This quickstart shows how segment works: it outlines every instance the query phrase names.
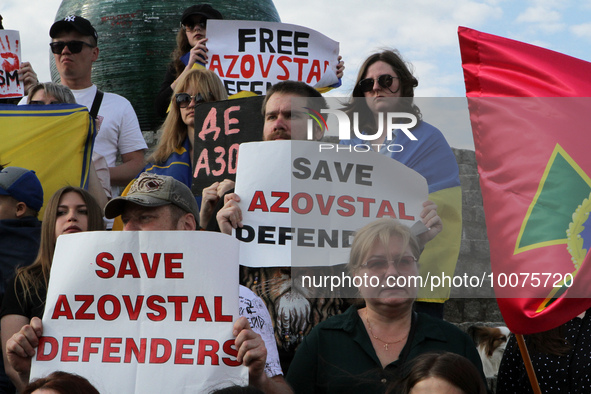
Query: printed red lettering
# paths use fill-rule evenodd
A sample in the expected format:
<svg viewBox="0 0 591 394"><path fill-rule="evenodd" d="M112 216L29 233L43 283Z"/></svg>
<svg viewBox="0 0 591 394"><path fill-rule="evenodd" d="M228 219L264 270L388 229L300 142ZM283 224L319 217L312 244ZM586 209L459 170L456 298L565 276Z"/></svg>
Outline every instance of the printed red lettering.
<svg viewBox="0 0 591 394"><path fill-rule="evenodd" d="M378 218L380 218L384 216L388 216L395 219L397 218L394 210L392 206L388 200L383 200L380 205L378 212L376 216Z"/></svg>
<svg viewBox="0 0 591 394"><path fill-rule="evenodd" d="M197 365L205 365L205 357L211 357L211 365L219 365L219 359L217 353L219 349L219 344L217 341L208 339L200 339L198 345L198 352Z"/></svg>
<svg viewBox="0 0 591 394"><path fill-rule="evenodd" d="M115 274L115 267L105 260L113 260L114 258L112 254L106 252L102 252L97 255L96 259L96 263L98 267L105 269L105 271L95 270L96 274L101 278L105 279L110 278Z"/></svg>
<svg viewBox="0 0 591 394"><path fill-rule="evenodd" d="M94 313L85 313L90 306L91 306L94 301L94 295L75 295L75 301L81 301L82 305L78 309L75 314L75 319L80 320L94 320L95 318Z"/></svg>
<svg viewBox="0 0 591 394"><path fill-rule="evenodd" d="M248 211L254 211L257 209L261 209L262 212L269 212L269 211L265 198L263 191L256 191L254 194L253 198L250 205L248 209Z"/></svg>
<svg viewBox="0 0 591 394"><path fill-rule="evenodd" d="M171 355L172 350L172 346L170 342L163 338L152 338L150 346L150 355L149 362L156 364L164 363L168 361ZM159 347L162 347L163 351L162 350L162 355L158 355L159 351Z"/></svg>
<svg viewBox="0 0 591 394"><path fill-rule="evenodd" d="M131 363L131 358L132 352L135 358L138 363L145 363L147 343L147 338L140 338L140 346L138 347L135 342L133 338L126 338L124 363Z"/></svg>
<svg viewBox="0 0 591 394"><path fill-rule="evenodd" d="M134 259L132 253L124 253L122 259L118 273L117 278L122 278L127 275L131 275L134 278L140 278L140 275Z"/></svg>
<svg viewBox="0 0 591 394"><path fill-rule="evenodd" d="M192 349L185 348L185 346L195 346L195 340L191 339L176 339L175 355L174 362L176 364L192 364L194 359L188 358L184 358L183 355L188 355L192 353Z"/></svg>
<svg viewBox="0 0 591 394"><path fill-rule="evenodd" d="M405 205L403 202L399 202L398 204L399 212L400 219L409 220L415 220L414 216L410 216L406 215L405 209Z"/></svg>
<svg viewBox="0 0 591 394"><path fill-rule="evenodd" d="M221 296L218 296L214 297L214 311L215 321L218 322L231 322L232 320L232 315L224 315L222 311L222 298Z"/></svg>
<svg viewBox="0 0 591 394"><path fill-rule="evenodd" d="M98 354L99 350L99 347L94 347L93 344L100 344L101 342L101 338L97 337L86 337L85 339L84 337L83 347L82 362L89 362L90 356L92 354Z"/></svg>
<svg viewBox="0 0 591 394"><path fill-rule="evenodd" d="M355 209L354 205L348 203L350 202L354 202L355 200L353 197L344 195L346 196L340 196L337 200L337 205L344 209L338 209L336 212L342 216L349 217L354 215L355 213Z"/></svg>
<svg viewBox="0 0 591 394"><path fill-rule="evenodd" d="M209 311L204 296L196 296L194 305L190 316L189 321L195 321L199 318L203 318L206 321L212 322L212 319Z"/></svg>
<svg viewBox="0 0 591 394"><path fill-rule="evenodd" d="M136 301L135 306L131 306L131 299L129 295L123 295L122 298L127 311L129 317L131 321L137 320L142 307L144 296L142 295L136 297Z"/></svg>
<svg viewBox="0 0 591 394"><path fill-rule="evenodd" d="M324 199L324 198L321 194L316 194L317 202L318 200L319 209L322 215L328 215L329 213L335 198L335 196L328 196L327 202L325 204Z"/></svg>
<svg viewBox="0 0 591 394"><path fill-rule="evenodd" d="M376 200L372 198L359 197L358 196L357 201L362 202L363 206L363 208L362 213L363 217L369 217L370 215L370 204L374 204Z"/></svg>
<svg viewBox="0 0 591 394"><path fill-rule="evenodd" d="M104 338L104 342L102 362L119 363L121 359L119 356L114 356L111 354L120 352L120 347L113 345L118 345L122 343L122 338L112 338L106 337L108 338Z"/></svg>
<svg viewBox="0 0 591 394"><path fill-rule="evenodd" d="M165 319L167 314L166 308L156 303L165 303L165 299L161 296L155 295L150 295L147 300L147 307L156 313L147 313L148 318L153 321L161 321Z"/></svg>
<svg viewBox="0 0 591 394"><path fill-rule="evenodd" d="M165 259L165 278L169 278L176 279L184 278L184 273L176 271L174 270L181 269L181 261L174 261L178 259L182 260L184 254L180 253L165 253L164 257Z"/></svg>
<svg viewBox="0 0 591 394"><path fill-rule="evenodd" d="M153 259L152 264L150 264L149 256L145 253L141 253L142 260L143 262L144 268L149 279L150 278L155 278L159 265L161 253L155 253Z"/></svg>
<svg viewBox="0 0 591 394"><path fill-rule="evenodd" d="M73 319L72 311L68 301L66 295L60 294L57 299L53 314L52 315L52 319L57 319L60 317L66 317L66 319Z"/></svg>
<svg viewBox="0 0 591 394"><path fill-rule="evenodd" d="M292 208L296 213L301 214L306 214L310 212L313 208L314 205L312 197L309 194L301 192L293 196L292 203ZM300 208L299 200L304 199L306 204L304 208Z"/></svg>
<svg viewBox="0 0 591 394"><path fill-rule="evenodd" d="M288 207L284 207L280 206L289 198L289 192L271 192L271 196L274 197L278 197L277 201L271 206L271 212L289 213L289 209Z"/></svg>
<svg viewBox="0 0 591 394"><path fill-rule="evenodd" d="M236 348L235 347L235 341L233 340L227 340L223 345L223 350L225 353L234 358L227 357L223 357L222 360L224 364L228 366L235 367L241 365L241 363L236 360L236 359L238 352Z"/></svg>
<svg viewBox="0 0 591 394"><path fill-rule="evenodd" d="M71 352L75 352L78 350L77 346L70 345L80 343L81 337L63 337L63 343L60 361L65 362L78 362L78 355L70 355Z"/></svg>
<svg viewBox="0 0 591 394"><path fill-rule="evenodd" d="M168 302L172 302L174 305L175 317L175 321L182 321L182 304L188 302L188 297L186 296L168 296Z"/></svg>
<svg viewBox="0 0 591 394"><path fill-rule="evenodd" d="M52 360L56 357L59 350L59 345L57 339L53 337L46 336L42 336L39 340L39 345L36 354L36 359L39 361L48 361ZM49 347L49 351L47 353L47 347Z"/></svg>
<svg viewBox="0 0 591 394"><path fill-rule="evenodd" d="M107 294L100 297L97 304L97 310L98 314L102 319L106 321L110 321L114 320L119 317L121 310L121 306L119 300L115 295ZM112 309L111 313L108 313L105 305L109 301L112 305Z"/></svg>

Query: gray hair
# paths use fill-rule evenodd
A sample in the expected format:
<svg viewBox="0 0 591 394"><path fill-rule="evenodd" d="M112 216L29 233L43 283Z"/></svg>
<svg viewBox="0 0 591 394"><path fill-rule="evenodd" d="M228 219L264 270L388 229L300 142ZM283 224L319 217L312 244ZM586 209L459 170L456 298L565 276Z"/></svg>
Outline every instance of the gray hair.
<svg viewBox="0 0 591 394"><path fill-rule="evenodd" d="M45 91L46 95L50 95L54 97L59 103L65 103L76 104L75 98L73 94L69 88L63 85L50 82L44 83L39 83L33 86L29 89L28 94L27 104L29 104L33 96L37 91L41 90Z"/></svg>

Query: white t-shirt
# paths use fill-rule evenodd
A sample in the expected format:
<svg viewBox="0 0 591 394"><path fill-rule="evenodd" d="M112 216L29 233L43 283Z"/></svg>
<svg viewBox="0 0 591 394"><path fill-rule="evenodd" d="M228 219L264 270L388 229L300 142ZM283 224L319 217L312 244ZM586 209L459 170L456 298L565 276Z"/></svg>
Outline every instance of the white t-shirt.
<svg viewBox="0 0 591 394"><path fill-rule="evenodd" d="M253 331L260 335L264 341L267 352L267 356L265 372L268 377L272 377L278 375L283 375L280 363L276 340L275 341L274 330L270 315L266 306L261 298L245 286L239 285L239 315L246 317Z"/></svg>
<svg viewBox="0 0 591 394"><path fill-rule="evenodd" d="M113 93L109 93L105 92L98 114L96 123L97 131L94 147L94 151L103 156L107 163L108 167L114 167L116 163L117 154L124 154L148 148L142 134L136 114L130 102L123 97ZM94 84L91 87L78 90L72 90L77 103L85 106L90 110L96 94L97 88ZM115 197L119 195L119 188L115 186L112 189L112 196Z"/></svg>

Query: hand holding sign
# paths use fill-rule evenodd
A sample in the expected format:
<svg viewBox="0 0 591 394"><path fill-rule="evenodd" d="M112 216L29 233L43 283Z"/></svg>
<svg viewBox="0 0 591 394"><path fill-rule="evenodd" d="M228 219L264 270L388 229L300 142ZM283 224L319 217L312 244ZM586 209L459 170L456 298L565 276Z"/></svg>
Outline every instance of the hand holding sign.
<svg viewBox="0 0 591 394"><path fill-rule="evenodd" d="M28 92L31 87L39 82L36 73L29 62L22 62L20 67L18 71L18 76L19 80L23 83L25 92Z"/></svg>
<svg viewBox="0 0 591 394"><path fill-rule="evenodd" d="M21 58L19 31L11 30L0 30L0 98L7 98L20 97L24 95L24 86L19 80L20 56Z"/></svg>
<svg viewBox="0 0 591 394"><path fill-rule="evenodd" d="M38 317L33 317L29 323L25 325L6 342L6 352L8 363L6 367L8 374L18 387L20 391L28 382L32 358L35 354L41 337L43 333L42 321ZM17 372L16 376L10 372Z"/></svg>

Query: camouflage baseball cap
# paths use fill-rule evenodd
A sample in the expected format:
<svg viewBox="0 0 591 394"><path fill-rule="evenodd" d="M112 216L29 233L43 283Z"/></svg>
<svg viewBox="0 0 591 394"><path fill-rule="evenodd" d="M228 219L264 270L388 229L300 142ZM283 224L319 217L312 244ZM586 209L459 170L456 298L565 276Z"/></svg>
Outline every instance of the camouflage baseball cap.
<svg viewBox="0 0 591 394"><path fill-rule="evenodd" d="M144 172L135 180L126 196L118 197L109 201L105 207L105 216L110 219L114 218L122 214L125 208L126 203L128 202L148 207L157 207L172 204L177 206L186 212L193 214L197 224L199 219L199 209L195 197L192 192L186 185L170 176L158 175Z"/></svg>

